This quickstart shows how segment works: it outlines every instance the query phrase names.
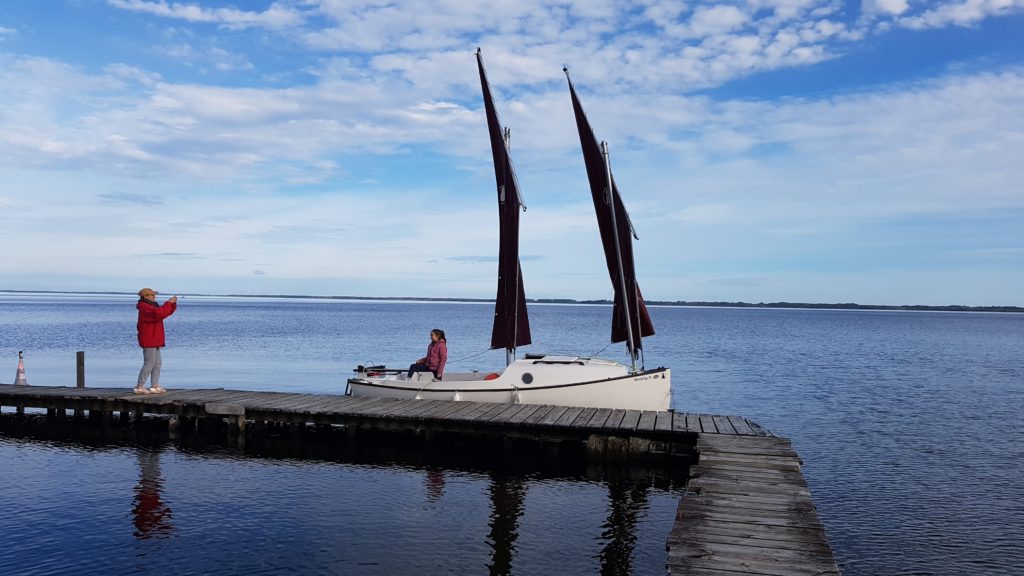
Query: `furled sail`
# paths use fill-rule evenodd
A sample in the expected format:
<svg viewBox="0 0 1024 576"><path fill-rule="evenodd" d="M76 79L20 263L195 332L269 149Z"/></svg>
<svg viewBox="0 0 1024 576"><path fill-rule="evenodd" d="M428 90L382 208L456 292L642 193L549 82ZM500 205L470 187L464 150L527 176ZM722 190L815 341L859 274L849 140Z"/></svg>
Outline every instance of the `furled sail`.
<svg viewBox="0 0 1024 576"><path fill-rule="evenodd" d="M518 185L506 142L504 138L485 71L480 50L477 49L477 58L495 171L499 209L499 254L498 283L491 343L492 349L504 348L508 350L531 343L531 337L519 257L519 217L522 204Z"/></svg>
<svg viewBox="0 0 1024 576"><path fill-rule="evenodd" d="M587 173L609 273L614 290L614 300L611 342L627 341L631 352L635 355L642 347L641 338L655 333L635 276L632 242L635 233L599 145L582 107L572 82L565 69L568 82ZM611 182L611 195L608 191ZM633 341L629 342L631 333Z"/></svg>

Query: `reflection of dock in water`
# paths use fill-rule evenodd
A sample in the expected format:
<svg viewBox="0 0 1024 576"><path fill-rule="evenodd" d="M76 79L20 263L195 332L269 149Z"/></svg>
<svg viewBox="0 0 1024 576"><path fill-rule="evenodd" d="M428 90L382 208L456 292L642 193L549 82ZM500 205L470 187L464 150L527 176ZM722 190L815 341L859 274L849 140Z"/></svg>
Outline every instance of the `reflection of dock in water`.
<svg viewBox="0 0 1024 576"><path fill-rule="evenodd" d="M260 431L335 430L353 453L369 445L377 452L414 439L418 448L446 445L486 447L477 454L520 449L543 460L545 467L567 455L580 457L590 464L611 462L683 476L695 461L667 546L667 564L670 574L839 574L800 467L801 462L788 441L739 416L537 405L409 400L215 389L171 391L162 395L135 396L129 389L48 387L0 385L0 407L46 410L50 423L65 420L69 411L114 428L141 421L146 415L164 416L170 429L179 434L225 429L237 445L263 437ZM495 479L491 494L493 513L488 539L493 551L490 573L511 573L524 490L523 480ZM647 494L628 484L618 487L610 481L609 526L617 526L618 532L609 532L601 556L602 568L609 573L628 573L630 556L636 536L629 523L643 506ZM158 535L170 529L170 512L159 500L159 484L148 483L145 462L140 459L143 474L136 503L137 534ZM444 489L442 476L428 482L428 497L439 498Z"/></svg>
<svg viewBox="0 0 1024 576"><path fill-rule="evenodd" d="M515 544L518 537L518 528L519 518L523 515L526 486L523 478L500 473L491 473L489 492L491 505L490 530L487 540L492 552L492 561L488 567L490 576L502 576L513 574L513 560L515 553Z"/></svg>

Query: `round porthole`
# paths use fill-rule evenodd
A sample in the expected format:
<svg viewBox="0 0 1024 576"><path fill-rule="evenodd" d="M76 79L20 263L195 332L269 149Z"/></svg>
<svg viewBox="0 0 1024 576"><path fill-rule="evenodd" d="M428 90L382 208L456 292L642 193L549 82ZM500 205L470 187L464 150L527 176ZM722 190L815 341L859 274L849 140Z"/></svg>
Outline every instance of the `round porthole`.
<svg viewBox="0 0 1024 576"><path fill-rule="evenodd" d="M533 378L532 374L528 373L524 373L521 378L523 383L526 384L530 384L532 383L534 378Z"/></svg>

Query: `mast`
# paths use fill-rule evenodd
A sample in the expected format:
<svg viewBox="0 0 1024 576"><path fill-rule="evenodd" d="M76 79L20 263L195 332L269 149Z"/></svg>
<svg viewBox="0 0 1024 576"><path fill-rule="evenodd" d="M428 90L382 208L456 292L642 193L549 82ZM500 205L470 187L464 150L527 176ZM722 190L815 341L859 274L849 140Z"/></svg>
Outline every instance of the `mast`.
<svg viewBox="0 0 1024 576"><path fill-rule="evenodd" d="M611 173L606 144L599 145L577 95L567 69L563 68L569 84L571 98L590 188L603 246L607 268L614 292L614 300L611 337L611 342L626 342L630 353L632 368L636 371L636 360L642 349L642 338L655 333L636 279L631 239L636 235Z"/></svg>
<svg viewBox="0 0 1024 576"><path fill-rule="evenodd" d="M515 360L515 348L514 344L516 340L515 335L518 328L518 322L511 322L514 331L512 340L513 346L506 347L506 366L511 365ZM516 287L516 292L513 299L516 301L521 297L521 288L522 284L521 275L521 271L517 261L517 267L516 274L517 278ZM510 151L510 143L511 133L510 128L506 126L503 132L503 139L507 155ZM499 203L503 200L499 198Z"/></svg>
<svg viewBox="0 0 1024 576"><path fill-rule="evenodd" d="M515 350L517 346L531 344L531 338L519 256L519 219L520 209L525 210L509 152L509 130L501 128L483 63L479 47L476 53L494 166L499 210L499 256L497 292L491 342L491 349L505 348L507 365L515 361Z"/></svg>
<svg viewBox="0 0 1024 576"><path fill-rule="evenodd" d="M605 165L606 183L606 202L609 209L615 246L616 263L618 268L619 289L624 296L628 295L623 267L621 246L619 237L615 211L615 189L612 184L609 153L607 141L601 141L601 150ZM631 315L627 309L626 318L627 345L630 355L632 372L636 372L636 347L633 332L633 323Z"/></svg>

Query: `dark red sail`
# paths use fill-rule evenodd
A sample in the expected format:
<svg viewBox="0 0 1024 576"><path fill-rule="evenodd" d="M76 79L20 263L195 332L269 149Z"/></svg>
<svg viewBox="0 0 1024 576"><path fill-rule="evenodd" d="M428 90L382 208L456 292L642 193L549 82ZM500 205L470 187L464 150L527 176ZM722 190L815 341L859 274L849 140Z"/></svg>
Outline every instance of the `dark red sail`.
<svg viewBox="0 0 1024 576"><path fill-rule="evenodd" d="M498 282L491 342L492 349L504 348L509 349L532 343L519 257L519 217L522 203L514 170L495 107L479 49L477 57L496 179L499 210L499 253Z"/></svg>
<svg viewBox="0 0 1024 576"><path fill-rule="evenodd" d="M629 343L632 352L642 349L641 337L653 335L655 332L635 277L635 271L632 247L633 228L614 182L609 175L601 149L579 101L577 94L566 69L573 107L590 187L603 245L607 266L614 290L614 303L611 342L621 342L629 340L629 327L631 322L634 342ZM608 181L611 181L612 195L608 199ZM615 214L613 227L612 209ZM622 276L620 280L620 257ZM616 235L619 240L616 248Z"/></svg>

